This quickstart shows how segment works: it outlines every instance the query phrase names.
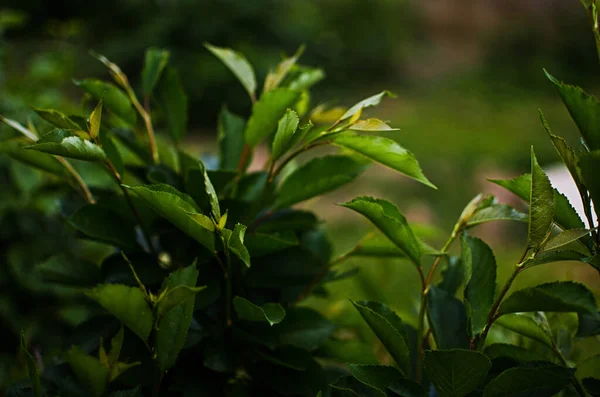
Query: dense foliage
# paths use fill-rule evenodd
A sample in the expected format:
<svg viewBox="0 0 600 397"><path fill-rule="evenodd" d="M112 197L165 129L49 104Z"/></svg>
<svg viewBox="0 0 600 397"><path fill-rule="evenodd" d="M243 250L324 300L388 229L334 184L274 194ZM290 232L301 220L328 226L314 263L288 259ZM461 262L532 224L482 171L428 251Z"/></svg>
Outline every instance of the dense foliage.
<svg viewBox="0 0 600 397"><path fill-rule="evenodd" d="M219 158L195 158L182 148L188 116L187 99L176 71L169 64L169 53L159 49L147 50L137 92L119 67L101 55L93 55L107 67L115 83L90 78L74 82L86 93L82 114L67 115L54 109L34 109L53 129L41 134L36 126L1 117L16 135L0 144L0 149L13 158L4 179L14 192L14 202L2 206L2 323L2 388L9 383L8 396L427 396L511 396L596 395L600 381L600 356L586 357L582 343L598 343L600 317L593 293L581 282L550 282L511 292L513 281L525 271L540 271L548 262L580 261L600 272L600 236L596 214L600 212L600 186L594 171L600 169L600 102L577 87L565 85L547 73L582 135L581 146L573 148L552 132L541 114L543 125L578 186L587 219L583 222L564 195L554 189L531 150L531 172L514 179L493 181L530 203L528 215L480 194L466 206L446 242L439 250L426 243L393 203L364 195L340 205L367 218L376 228L342 256L333 257L325 226L315 214L295 206L349 183L373 163L392 169L434 189L411 152L380 134L394 129L380 119L362 117L369 107L378 105L390 92L380 92L348 108L310 106L310 87L324 77L320 69L298 64L302 49L269 72L259 91L253 68L241 53L207 44L206 48L232 71L248 94L253 109L247 119L222 108L218 124ZM352 334L305 303L307 296L327 294L326 285L355 275L356 271L339 272L339 264L354 256L399 258L413 265L420 278L422 291L415 322L402 319L384 303L369 301L351 302L385 348L377 365L359 351ZM528 237L521 256L503 287L497 288L497 262L489 245L471 234L479 225L501 220L527 223ZM256 147L264 143L271 149L261 171L248 171ZM326 155L306 159L303 155L316 147L331 147ZM460 255L451 255L449 249L460 240ZM597 19L595 4L589 4L591 14Z"/></svg>

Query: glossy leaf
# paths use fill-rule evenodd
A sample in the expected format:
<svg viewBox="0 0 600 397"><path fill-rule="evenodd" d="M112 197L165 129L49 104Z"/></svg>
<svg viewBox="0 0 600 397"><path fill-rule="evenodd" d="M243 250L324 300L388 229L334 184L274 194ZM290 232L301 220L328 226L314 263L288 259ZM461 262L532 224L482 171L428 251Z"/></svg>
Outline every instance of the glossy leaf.
<svg viewBox="0 0 600 397"><path fill-rule="evenodd" d="M197 164L198 168L193 168L188 171L185 182L186 186L186 189L203 211L204 213L209 214L213 220L217 221L221 218L221 214L219 200L215 189L203 163L199 162Z"/></svg>
<svg viewBox="0 0 600 397"><path fill-rule="evenodd" d="M251 98L255 99L256 87L256 80L254 71L251 65L243 55L228 48L224 48L218 47L205 43L204 46L227 66L241 82Z"/></svg>
<svg viewBox="0 0 600 397"><path fill-rule="evenodd" d="M66 359L72 370L80 381L88 386L92 392L93 396L97 397L102 395L108 383L110 369L104 365L96 358L89 355L74 345L66 355Z"/></svg>
<svg viewBox="0 0 600 397"><path fill-rule="evenodd" d="M537 250L546 238L551 229L555 211L553 188L547 176L541 168L538 163L532 148L531 153L531 177L529 223L528 247Z"/></svg>
<svg viewBox="0 0 600 397"><path fill-rule="evenodd" d="M278 303L267 303L261 306L259 306L242 297L236 296L233 300L233 305L239 317L244 320L256 322L265 322L272 326L281 322L285 317L286 313L283 307Z"/></svg>
<svg viewBox="0 0 600 397"><path fill-rule="evenodd" d="M59 176L65 176L65 169L55 157L49 154L25 150L23 149L32 143L24 138L20 137L0 142L0 153L4 153L17 160L23 163L43 171Z"/></svg>
<svg viewBox="0 0 600 397"><path fill-rule="evenodd" d="M515 313L520 312L535 312L539 311L560 312L595 313L597 309L594 294L582 284L569 281L563 282L552 282L538 285L538 286L526 288L515 292L503 301L499 309L499 314Z"/></svg>
<svg viewBox="0 0 600 397"><path fill-rule="evenodd" d="M244 244L244 239L246 231L246 226L237 223L233 230L228 238L227 245L229 250L236 256L249 268L251 264L250 255Z"/></svg>
<svg viewBox="0 0 600 397"><path fill-rule="evenodd" d="M149 96L153 90L169 60L169 53L168 51L156 48L149 48L145 54L145 60L142 72L142 88L144 96Z"/></svg>
<svg viewBox="0 0 600 397"><path fill-rule="evenodd" d="M589 235L590 231L585 229L572 229L570 230L565 230L554 236L544 243L540 248L542 251L546 251L555 250L576 241L585 236Z"/></svg>
<svg viewBox="0 0 600 397"><path fill-rule="evenodd" d="M212 252L215 248L214 233L214 225L210 219L202 214L198 213L199 209L193 200L188 196L180 192L168 185L162 185L157 185L135 186L134 187L126 186L144 200L159 214L185 233L206 247Z"/></svg>
<svg viewBox="0 0 600 397"><path fill-rule="evenodd" d="M414 155L394 141L388 138L381 137L370 135L360 135L349 133L344 133L333 138L333 143L357 153L373 161L377 162L412 178L432 188L436 188L424 175Z"/></svg>
<svg viewBox="0 0 600 397"><path fill-rule="evenodd" d="M581 157L580 162L581 171L585 184L589 191L590 196L594 204L594 207L596 214L600 214L600 182L597 174L600 167L600 149L586 154ZM599 135L600 140L600 132Z"/></svg>
<svg viewBox="0 0 600 397"><path fill-rule="evenodd" d="M289 108L280 120L279 119L277 130L275 134L272 146L272 151L271 155L273 159L277 159L290 149L290 144L294 135L297 131L299 120L297 113Z"/></svg>
<svg viewBox="0 0 600 397"><path fill-rule="evenodd" d="M348 183L356 178L364 169L363 165L346 156L324 156L326 157L315 158L295 170L282 182L275 206L277 208L284 208L336 189Z"/></svg>
<svg viewBox="0 0 600 397"><path fill-rule="evenodd" d="M420 247L406 219L400 212L396 206L386 200L363 196L341 205L355 211L366 217L416 264L420 264L420 260L421 252Z"/></svg>
<svg viewBox="0 0 600 397"><path fill-rule="evenodd" d="M360 120L356 122L349 127L350 130L363 131L396 131L400 129L396 128L392 128L386 123L379 119L375 118L370 118L365 120Z"/></svg>
<svg viewBox="0 0 600 397"><path fill-rule="evenodd" d="M465 269L467 286L464 293L466 306L470 319L471 332L474 335L481 333L486 325L488 316L494 302L496 282L496 261L493 253L490 247L484 242L477 238L464 235L461 240L462 252L462 260Z"/></svg>
<svg viewBox="0 0 600 397"><path fill-rule="evenodd" d="M298 73L293 77L287 86L291 89L300 91L308 89L325 78L325 74L323 69L304 66L300 66L296 65L296 69L298 69Z"/></svg>
<svg viewBox="0 0 600 397"><path fill-rule="evenodd" d="M529 316L521 314L507 314L498 318L495 323L507 329L537 341L551 348L552 348L552 341L551 337L542 325Z"/></svg>
<svg viewBox="0 0 600 397"><path fill-rule="evenodd" d="M101 123L103 103L104 102L100 101L99 102L92 112L89 119L89 133L91 138L94 139L98 137L99 135Z"/></svg>
<svg viewBox="0 0 600 397"><path fill-rule="evenodd" d="M245 142L253 148L263 140L275 132L279 121L288 108L292 108L300 96L299 92L283 88L277 88L262 95L260 99L253 106L252 114L247 123L245 133Z"/></svg>
<svg viewBox="0 0 600 397"><path fill-rule="evenodd" d="M66 115L56 110L52 109L45 109L33 108L37 115L44 120L56 127L63 129L80 130L81 126L71 119Z"/></svg>
<svg viewBox="0 0 600 397"><path fill-rule="evenodd" d="M39 137L33 132L16 121L11 119L9 119L1 115L0 116L0 122L1 122L7 125L13 129L18 132L31 141L36 141Z"/></svg>
<svg viewBox="0 0 600 397"><path fill-rule="evenodd" d="M343 114L339 119L339 121L344 120L353 116L364 108L378 105L385 96L394 97L392 93L388 91L384 91L377 94L367 98L359 102L354 105Z"/></svg>
<svg viewBox="0 0 600 397"><path fill-rule="evenodd" d="M241 117L232 113L224 106L219 114L218 125L218 137L220 153L219 160L219 168L226 170L237 170L244 147L244 133L246 125L245 120Z"/></svg>
<svg viewBox="0 0 600 397"><path fill-rule="evenodd" d="M118 247L132 250L137 248L136 236L134 226L110 209L96 205L89 204L81 207L70 216L68 220L71 225L77 230L93 239L105 242Z"/></svg>
<svg viewBox="0 0 600 397"><path fill-rule="evenodd" d="M522 213L507 205L501 204L494 204L476 211L469 218L466 223L466 227L471 227L488 222L506 220L524 222L528 222L528 215Z"/></svg>
<svg viewBox="0 0 600 397"><path fill-rule="evenodd" d="M139 288L116 284L102 284L85 293L86 295L96 301L109 312L116 317L146 343L151 330L153 318L152 311L143 292Z"/></svg>
<svg viewBox="0 0 600 397"><path fill-rule="evenodd" d="M564 261L576 261L580 262L584 260L588 255L575 251L569 250L558 250L556 251L548 251L542 252L536 255L533 259L526 262L526 267L528 268L534 266Z"/></svg>
<svg viewBox="0 0 600 397"><path fill-rule="evenodd" d="M167 290L167 292L159 301L156 307L158 318L162 318L167 312L176 307L181 305L187 301L193 299L197 293L205 289L206 286L193 287L186 285L178 285L171 289Z"/></svg>
<svg viewBox="0 0 600 397"><path fill-rule="evenodd" d="M403 324L400 318L395 313L382 303L371 301L359 301L353 303L361 315L394 359L403 374L407 377L410 373L410 352L407 343L408 343Z"/></svg>
<svg viewBox="0 0 600 397"><path fill-rule="evenodd" d="M463 397L475 390L485 379L491 367L491 362L484 354L474 351L458 349L446 350L426 351L424 359L424 367L430 380L433 384L437 392L440 397Z"/></svg>
<svg viewBox="0 0 600 397"><path fill-rule="evenodd" d="M504 397L537 396L554 396L564 388L571 384L571 377L569 369L557 366L547 363L546 367L534 368L525 368L517 367L508 369L495 378L485 387L483 397Z"/></svg>
<svg viewBox="0 0 600 397"><path fill-rule="evenodd" d="M130 99L123 91L113 84L94 79L84 79L86 80L75 81L75 84L83 89L97 100L102 100L105 108L113 113L121 119L130 125L136 125L137 114L131 103Z"/></svg>
<svg viewBox="0 0 600 397"><path fill-rule="evenodd" d="M270 71L266 76L264 85L263 92L267 92L278 87L285 77L286 77L290 70L296 63L302 54L304 50L304 46L301 46L293 56L285 59L279 63L275 71Z"/></svg>
<svg viewBox="0 0 600 397"><path fill-rule="evenodd" d="M188 98L183 89L183 86L176 70L169 67L166 67L158 84L155 91L155 96L165 115L168 130L170 135L176 143L181 141L185 135L187 130L188 114Z"/></svg>
<svg viewBox="0 0 600 397"><path fill-rule="evenodd" d="M83 139L73 133L72 131L60 129L56 129L40 137L41 138L34 143L26 148L64 157L90 161L102 161L107 157L101 147L89 141Z"/></svg>

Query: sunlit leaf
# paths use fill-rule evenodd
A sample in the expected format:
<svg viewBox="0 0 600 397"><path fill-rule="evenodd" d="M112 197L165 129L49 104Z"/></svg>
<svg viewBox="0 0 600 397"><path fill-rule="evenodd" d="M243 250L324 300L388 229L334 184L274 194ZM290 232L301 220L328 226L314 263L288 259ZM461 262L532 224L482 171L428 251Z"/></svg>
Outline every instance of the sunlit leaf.
<svg viewBox="0 0 600 397"><path fill-rule="evenodd" d="M42 136L33 144L26 148L55 155L82 160L93 161L103 161L107 156L100 146L81 138L69 130L56 129Z"/></svg>
<svg viewBox="0 0 600 397"><path fill-rule="evenodd" d="M256 90L256 79L252 66L243 55L228 48L224 48L218 47L205 43L204 46L227 66L239 80L253 100L255 98Z"/></svg>

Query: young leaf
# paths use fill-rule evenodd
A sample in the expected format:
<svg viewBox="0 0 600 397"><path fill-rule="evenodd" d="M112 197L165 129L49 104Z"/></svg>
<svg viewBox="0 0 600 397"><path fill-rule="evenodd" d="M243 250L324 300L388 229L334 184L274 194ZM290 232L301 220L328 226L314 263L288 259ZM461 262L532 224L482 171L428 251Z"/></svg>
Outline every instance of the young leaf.
<svg viewBox="0 0 600 397"><path fill-rule="evenodd" d="M396 206L386 200L363 196L341 205L355 211L366 217L409 257L415 264L420 265L421 252L419 244L413 233L406 219L400 212Z"/></svg>
<svg viewBox="0 0 600 397"><path fill-rule="evenodd" d="M303 91L308 89L323 79L324 79L325 75L324 71L322 69L296 65L296 67L299 71L295 77L293 77L287 86L293 90Z"/></svg>
<svg viewBox="0 0 600 397"><path fill-rule="evenodd" d="M181 303L167 310L158 324L156 347L157 360L161 369L165 371L174 365L180 352L186 341L192 318L195 303L193 299L186 299L182 300L176 299ZM198 277L198 271L195 263L191 265L171 273L167 279L164 287L171 291L174 291L179 288L185 288L190 290L194 290Z"/></svg>
<svg viewBox="0 0 600 397"><path fill-rule="evenodd" d="M218 47L205 43L204 46L228 67L240 81L248 93L251 99L254 100L256 96L256 80L254 71L251 65L243 55L228 48L224 48Z"/></svg>
<svg viewBox="0 0 600 397"><path fill-rule="evenodd" d="M239 224L236 224L227 241L228 249L234 254L248 267L250 267L250 256L244 244L244 238L246 230L246 226Z"/></svg>
<svg viewBox="0 0 600 397"><path fill-rule="evenodd" d="M94 109L91 114L89 120L89 133L91 138L94 139L98 137L99 135L101 123L102 113L103 101L101 100Z"/></svg>
<svg viewBox="0 0 600 397"><path fill-rule="evenodd" d="M25 150L23 149L31 144L31 142L25 138L21 137L16 138L0 142L0 153L4 153L10 156L10 157L23 163L38 169L58 176L65 176L65 169L55 157L49 154Z"/></svg>
<svg viewBox="0 0 600 397"><path fill-rule="evenodd" d="M503 301L499 309L499 315L510 313L542 311L561 312L595 313L597 309L594 296L591 291L582 284L569 281L563 282L552 282L543 284L533 287L526 288L515 292Z"/></svg>
<svg viewBox="0 0 600 397"><path fill-rule="evenodd" d="M291 148L290 143L298 127L299 119L297 113L289 108L284 115L279 121L277 130L273 140L271 157L274 161L284 154Z"/></svg>
<svg viewBox="0 0 600 397"><path fill-rule="evenodd" d="M532 147L531 154L531 176L532 174L529 203L530 202L529 222L528 247L536 251L546 238L551 228L555 212L555 206L553 189L547 176L539 165Z"/></svg>
<svg viewBox="0 0 600 397"><path fill-rule="evenodd" d="M590 150L600 150L600 103L595 97L588 94L578 87L564 84L560 82L545 70L544 71L547 77L551 82L561 97L569 112L576 124L586 144Z"/></svg>
<svg viewBox="0 0 600 397"><path fill-rule="evenodd" d="M537 341L551 348L552 348L552 340L550 335L545 330L542 325L529 316L521 314L507 314L500 317L494 323L519 334Z"/></svg>
<svg viewBox="0 0 600 397"><path fill-rule="evenodd" d="M83 139L73 133L72 131L60 129L56 129L40 137L41 138L33 144L25 148L43 152L59 156L89 161L102 161L107 157L101 147L89 141Z"/></svg>
<svg viewBox="0 0 600 397"><path fill-rule="evenodd" d="M124 328L122 325L117 333L111 340L111 348L108 354L107 358L109 366L114 366L118 361L124 340Z"/></svg>
<svg viewBox="0 0 600 397"><path fill-rule="evenodd" d="M571 243L578 240L583 237L589 235L590 231L585 229L573 229L567 230L561 232L544 243L540 248L541 251L548 251L555 250Z"/></svg>
<svg viewBox="0 0 600 397"><path fill-rule="evenodd" d="M571 384L572 377L569 369L557 366L550 363L545 363L545 366L538 368L524 368L520 367L510 368L505 371L488 383L484 390L483 397L489 397L522 396L554 396L564 388Z"/></svg>
<svg viewBox="0 0 600 397"><path fill-rule="evenodd" d="M388 124L379 119L375 118L370 118L365 120L360 120L356 122L349 127L350 130L363 131L370 131L368 132L377 131L397 131L400 129L390 127Z"/></svg>
<svg viewBox="0 0 600 397"><path fill-rule="evenodd" d="M145 54L145 60L142 72L142 87L144 96L147 97L151 94L169 60L169 53L168 51L156 48L149 48Z"/></svg>
<svg viewBox="0 0 600 397"><path fill-rule="evenodd" d="M32 108L36 113L41 118L46 121L58 128L65 129L79 130L83 127L79 125L74 121L69 118L69 117L62 113L53 109L46 109Z"/></svg>
<svg viewBox="0 0 600 397"><path fill-rule="evenodd" d="M276 208L284 208L322 194L336 189L348 183L353 180L364 170L364 166L358 163L351 158L346 156L324 156L326 157L315 158L311 160L291 173L282 183L279 192L275 205Z"/></svg>
<svg viewBox="0 0 600 397"><path fill-rule="evenodd" d="M278 87L290 70L296 63L302 54L304 50L304 46L301 46L292 57L287 58L280 62L275 71L270 71L266 77L264 85L263 92L267 92Z"/></svg>
<svg viewBox="0 0 600 397"><path fill-rule="evenodd" d="M109 380L109 367L105 366L96 358L89 355L74 345L66 355L66 360L69 364L72 370L80 381L88 386L92 392L93 396L98 397L102 395Z"/></svg>
<svg viewBox="0 0 600 397"><path fill-rule="evenodd" d="M158 318L162 319L164 315L174 308L181 305L195 297L196 294L206 288L206 286L202 286L194 287L186 285L178 285L173 288L168 290L166 294L159 300L156 307L156 311Z"/></svg>
<svg viewBox="0 0 600 397"><path fill-rule="evenodd" d="M134 226L115 212L107 208L96 205L89 204L81 207L77 210L68 218L68 222L77 230L90 237L96 240L107 242L112 245L126 249L133 250L137 248L136 236Z"/></svg>
<svg viewBox="0 0 600 397"><path fill-rule="evenodd" d="M137 114L131 103L129 97L121 90L113 84L94 79L84 79L86 80L75 81L75 84L83 89L91 95L98 101L102 100L105 108L112 112L121 119L132 126L136 124Z"/></svg>
<svg viewBox="0 0 600 397"><path fill-rule="evenodd" d="M96 301L109 312L116 317L146 343L151 330L153 319L152 311L143 292L139 288L116 284L102 284L85 293L87 296Z"/></svg>
<svg viewBox="0 0 600 397"><path fill-rule="evenodd" d="M472 335L476 335L482 332L487 322L488 315L493 305L495 295L496 279L496 263L494 255L490 247L484 242L477 238L464 235L461 240L462 252L462 261L465 267L467 285L465 291L465 300L467 311L469 315Z"/></svg>
<svg viewBox="0 0 600 397"><path fill-rule="evenodd" d="M427 294L427 298L429 313L429 317L431 321L431 328L440 349L465 348L469 348L469 338L467 332L467 319L465 307L462 302L446 291L437 286L431 285Z"/></svg>
<svg viewBox="0 0 600 397"><path fill-rule="evenodd" d="M24 331L21 331L20 345L24 353L29 375L30 380L32 385L33 393L35 397L42 397L43 393L42 387L40 381L40 371L38 367L35 359L31 353L28 350L26 346L25 339Z"/></svg>
<svg viewBox="0 0 600 397"><path fill-rule="evenodd" d="M377 389L382 392L386 392L388 389L397 395L412 397L425 397L425 393L420 385L405 378L395 367L382 365L367 365L349 364L349 369L353 376L361 382L367 385Z"/></svg>
<svg viewBox="0 0 600 397"><path fill-rule="evenodd" d="M221 214L218 196L203 163L199 161L195 165L199 168L192 168L188 170L185 181L186 189L198 204L204 213L210 214L217 223L221 219Z"/></svg>
<svg viewBox="0 0 600 397"><path fill-rule="evenodd" d="M494 221L505 220L528 222L528 215L522 213L507 205L501 204L494 204L476 211L469 217L466 223L466 227L472 227L481 224Z"/></svg>
<svg viewBox="0 0 600 397"><path fill-rule="evenodd" d="M239 317L244 320L256 322L265 322L272 326L281 322L285 317L286 313L283 307L278 303L265 303L262 307L257 305L242 297L236 296L233 300L233 305Z"/></svg>
<svg viewBox="0 0 600 397"><path fill-rule="evenodd" d="M218 137L220 153L219 160L219 168L225 170L237 170L244 147L244 133L246 124L243 118L232 113L224 106L219 114L218 127Z"/></svg>
<svg viewBox="0 0 600 397"><path fill-rule="evenodd" d="M414 155L392 140L387 138L369 135L358 135L351 133L344 133L333 138L333 143L357 153L367 158L406 175L432 188L436 188L424 175Z"/></svg>
<svg viewBox="0 0 600 397"><path fill-rule="evenodd" d="M586 154L581 157L580 162L581 172L586 186L589 191L590 196L594 204L594 208L597 215L600 214L600 183L597 172L600 168L600 149Z"/></svg>
<svg viewBox="0 0 600 397"><path fill-rule="evenodd" d="M364 108L377 105L380 103L384 96L395 97L392 93L388 91L384 91L363 100L359 102L354 105L343 114L338 120L338 122L342 121L353 116Z"/></svg>
<svg viewBox="0 0 600 397"><path fill-rule="evenodd" d="M410 375L410 352L407 343L408 343L405 328L400 318L391 310L386 306L378 302L368 301L353 302L354 305L370 327L394 359L404 376Z"/></svg>
<svg viewBox="0 0 600 397"><path fill-rule="evenodd" d="M155 97L164 112L169 133L175 142L181 141L185 135L187 129L188 115L188 98L183 89L182 83L176 70L167 66L162 74L162 76L156 88Z"/></svg>
<svg viewBox="0 0 600 397"><path fill-rule="evenodd" d="M178 191L171 186L158 184L158 185L137 186L133 187L123 185L127 188L131 190L148 203L156 212L169 221L179 229L206 247L212 252L215 248L214 225L210 219L203 215L198 213L199 209L192 198Z"/></svg>
<svg viewBox="0 0 600 397"><path fill-rule="evenodd" d="M14 120L6 118L0 115L0 122L2 122L15 130L20 133L28 139L32 141L37 141L38 137L35 133L31 131L27 128L23 126L19 123Z"/></svg>
<svg viewBox="0 0 600 397"><path fill-rule="evenodd" d="M266 138L275 132L278 122L285 113L287 109L292 107L296 103L300 96L300 92L282 88L277 88L262 95L260 99L253 106L252 114L247 123L245 133L245 140L248 145L254 147Z"/></svg>
<svg viewBox="0 0 600 397"><path fill-rule="evenodd" d="M424 367L430 380L433 384L437 392L440 397L463 397L475 390L485 379L491 367L491 361L483 354L478 352L459 349L446 350L426 351L424 359Z"/></svg>

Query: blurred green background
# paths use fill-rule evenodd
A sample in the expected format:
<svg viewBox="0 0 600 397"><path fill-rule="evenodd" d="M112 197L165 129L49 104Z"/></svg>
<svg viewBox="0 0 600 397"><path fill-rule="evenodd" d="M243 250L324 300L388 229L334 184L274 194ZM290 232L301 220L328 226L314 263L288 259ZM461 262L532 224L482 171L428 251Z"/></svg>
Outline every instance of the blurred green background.
<svg viewBox="0 0 600 397"><path fill-rule="evenodd" d="M172 63L178 68L190 100L189 149L208 154L214 150L216 113L225 102L236 113L248 115L251 105L235 77L201 46L204 41L242 51L254 66L260 82L283 53L291 54L302 44L307 45L301 63L322 67L328 76L315 90L312 105L331 99L346 106L386 88L398 95L370 113L401 129L389 135L415 153L427 175L439 188L436 192L378 168L367 173L351 186L307 205L336 222L331 234L339 252L352 246L370 226L346 210L332 205L358 194L371 194L393 200L411 221L438 226L430 234L431 244L443 243L462 207L479 191L498 193L501 201L522 205L486 181L488 177L507 178L529 171L529 146L534 144L540 162L549 169L558 159L538 120L537 108L542 109L554 131L572 141L576 138L575 126L542 73L544 67L560 79L594 92L599 85L597 56L586 13L577 0L558 1L526 0L368 0L106 0L101 2L29 0L3 0L0 6L0 113L16 119L39 121L28 106L77 109L81 96L70 79L92 76L106 77L105 68L87 53L91 48L120 65L136 87L145 49L151 45L170 49ZM362 267L360 276L332 287L337 297L381 299L396 307L410 301L419 293L416 273L408 264L379 260L362 260L345 265ZM481 235L497 250L502 280L510 264L519 256L526 230L523 225L505 224L483 230ZM521 283L564 277L584 280L588 274L580 268L548 266L545 272L522 277Z"/></svg>

